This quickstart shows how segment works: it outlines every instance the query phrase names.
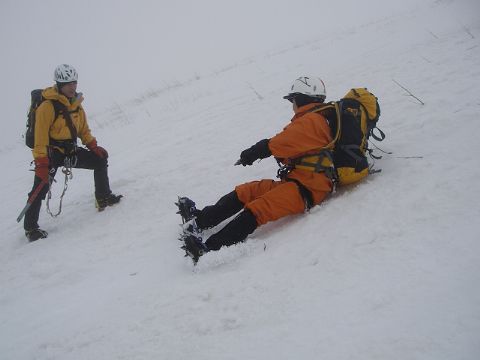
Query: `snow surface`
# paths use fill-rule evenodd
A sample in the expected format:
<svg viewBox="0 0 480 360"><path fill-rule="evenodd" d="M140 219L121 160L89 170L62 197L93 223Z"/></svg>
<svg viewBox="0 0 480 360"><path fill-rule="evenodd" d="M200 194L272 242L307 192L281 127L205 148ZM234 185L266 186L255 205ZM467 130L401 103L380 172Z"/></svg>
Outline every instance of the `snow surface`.
<svg viewBox="0 0 480 360"><path fill-rule="evenodd" d="M122 85L109 72L106 82L88 76L89 57L108 62L108 50L81 42L79 62L67 61L81 69L79 89L85 93L87 114L94 134L110 153L110 178L113 191L126 195L121 204L98 214L94 208L92 172L74 169L60 217L52 219L42 209L41 224L50 234L47 239L28 244L16 219L31 186L30 156L20 136L23 125L8 125L1 138L0 159L3 168L0 252L0 359L469 359L480 359L480 208L478 118L480 107L480 7L477 1L447 1L400 2L376 8L353 22L357 1L340 2L347 12L326 12L319 1L291 2L293 36L265 44L266 36L256 41L253 30L272 21L270 30L277 30L288 15L286 2L279 2L279 20L275 20L275 2L251 7L252 23L235 20L217 39L225 40L247 27L244 43L228 48L236 59L218 58L212 46L211 61L198 44L198 68L186 72L183 60L165 67L171 81L158 72L147 79L139 75L137 66L143 59L135 39L151 44L156 37L138 14L150 14L157 5L145 2L137 12L122 1L118 21L130 20L132 49L126 44L115 68L128 75ZM295 77L306 74L320 75L325 81L330 100L339 98L352 87L366 86L380 98L382 110L380 125L388 137L379 147L392 153L375 162L382 171L358 185L341 190L306 215L287 218L258 229L246 243L203 256L196 268L181 252L177 239L179 219L174 204L178 194L192 197L200 207L212 203L240 182L275 177L276 163L270 158L247 168L233 166L240 152L262 138L272 136L288 123L292 113L290 104L281 99ZM50 71L41 83L26 88L10 74L2 89L17 89L8 97L2 96L2 108L21 119L28 99L29 88L50 85ZM14 46L16 33L11 31L5 58L0 61L2 72L28 78L35 60L12 61L24 51ZM26 4L2 1L2 32L19 19ZM314 9L329 25L302 38L299 14L313 20ZM212 19L228 13L218 2L209 1L193 7L198 17L208 13ZM104 17L92 16L89 34L112 31ZM62 60L51 56L48 46L43 50L50 62L41 62L49 71ZM47 13L51 2L41 2L44 17L35 24L55 22ZM52 206L57 205L63 180L59 173ZM86 89L94 89L96 94L106 89L109 95L96 102ZM130 99L122 99L115 89L132 86ZM181 37L197 32L185 22ZM180 16L165 5L163 18ZM18 29L19 38L37 28ZM397 82L426 104L422 104L403 90Z"/></svg>

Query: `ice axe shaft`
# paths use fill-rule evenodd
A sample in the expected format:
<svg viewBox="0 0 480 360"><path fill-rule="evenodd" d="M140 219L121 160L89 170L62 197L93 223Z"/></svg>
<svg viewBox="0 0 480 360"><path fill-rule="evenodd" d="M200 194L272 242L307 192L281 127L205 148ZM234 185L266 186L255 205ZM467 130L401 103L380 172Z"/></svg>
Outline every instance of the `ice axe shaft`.
<svg viewBox="0 0 480 360"><path fill-rule="evenodd" d="M48 182L43 180L40 183L31 195L27 201L26 205L25 206L17 218L17 222L20 222L30 207L37 197L44 186L48 184Z"/></svg>

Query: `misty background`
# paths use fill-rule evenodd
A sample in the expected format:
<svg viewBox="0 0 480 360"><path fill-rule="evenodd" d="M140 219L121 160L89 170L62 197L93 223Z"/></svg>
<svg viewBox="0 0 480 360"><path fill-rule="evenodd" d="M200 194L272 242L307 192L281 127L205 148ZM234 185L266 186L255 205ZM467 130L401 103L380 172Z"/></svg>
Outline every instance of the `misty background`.
<svg viewBox="0 0 480 360"><path fill-rule="evenodd" d="M325 57L343 56L342 49L335 48L328 40L335 36L382 17L387 18L393 14L422 5L426 1L407 0L400 2L373 0L367 2L335 1L302 0L296 1L232 1L208 0L200 2L191 0L167 1L84 1L70 2L49 0L45 1L3 0L0 4L0 39L2 54L0 61L0 76L2 83L0 98L4 123L8 125L1 135L2 149L22 140L31 89L50 86L53 82L53 70L60 63L72 64L79 73L79 90L85 94L84 106L89 116L102 111L118 102L122 102L147 91L170 86L189 79L205 76L280 48L317 39L325 34ZM466 0L454 15L445 12L445 23L457 24L479 16L480 7L477 1ZM445 24L426 23L421 36L438 30L447 31ZM310 73L322 76L322 58ZM286 87L292 79L285 79ZM435 1L439 5L448 1Z"/></svg>

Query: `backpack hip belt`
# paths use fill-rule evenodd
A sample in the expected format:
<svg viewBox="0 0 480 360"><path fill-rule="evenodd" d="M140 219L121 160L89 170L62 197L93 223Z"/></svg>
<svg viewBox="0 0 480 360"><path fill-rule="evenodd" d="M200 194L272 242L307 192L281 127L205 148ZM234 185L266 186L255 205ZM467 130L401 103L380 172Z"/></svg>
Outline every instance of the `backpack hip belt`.
<svg viewBox="0 0 480 360"><path fill-rule="evenodd" d="M293 169L297 169L315 172L316 173L324 173L331 181L335 182L337 179L337 175L334 164L332 150L324 149L316 154L311 154L292 159L290 159L290 163Z"/></svg>

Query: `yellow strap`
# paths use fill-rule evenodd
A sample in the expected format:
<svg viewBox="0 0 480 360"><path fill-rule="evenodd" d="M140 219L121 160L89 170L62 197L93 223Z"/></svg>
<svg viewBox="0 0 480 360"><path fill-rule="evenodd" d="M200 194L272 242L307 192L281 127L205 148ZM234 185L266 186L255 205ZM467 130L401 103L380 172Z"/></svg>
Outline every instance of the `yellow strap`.
<svg viewBox="0 0 480 360"><path fill-rule="evenodd" d="M316 109L311 112L321 112L327 109L331 109L334 108L336 113L337 123L337 130L335 136L331 142L320 150L333 149L337 140L339 139L341 131L340 110L337 102L332 103L324 107L317 109Z"/></svg>

